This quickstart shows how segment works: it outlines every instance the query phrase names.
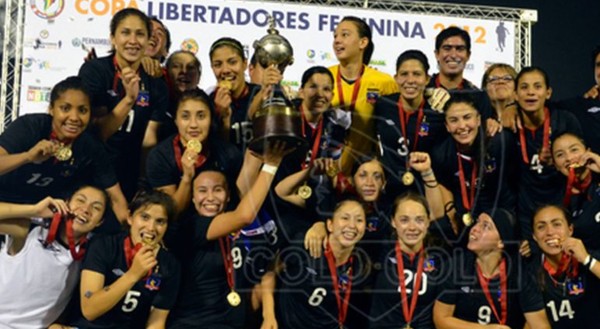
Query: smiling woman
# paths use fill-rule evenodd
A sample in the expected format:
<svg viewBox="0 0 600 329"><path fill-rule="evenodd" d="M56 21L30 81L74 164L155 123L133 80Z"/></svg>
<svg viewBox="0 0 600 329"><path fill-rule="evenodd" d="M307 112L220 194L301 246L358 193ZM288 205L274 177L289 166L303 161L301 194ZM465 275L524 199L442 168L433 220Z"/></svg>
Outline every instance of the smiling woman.
<svg viewBox="0 0 600 329"><path fill-rule="evenodd" d="M90 121L91 113L89 93L79 78L71 77L60 82L52 89L50 97L49 114L34 114L22 116L9 125L5 132L0 137L0 200L23 203L35 203L49 195L55 197L65 197L65 193L82 182L91 183L105 190L110 194L114 210L118 217L124 220L126 211L126 203L116 178L112 165L108 160L103 145L94 138L86 129Z"/></svg>
<svg viewBox="0 0 600 329"><path fill-rule="evenodd" d="M97 133L109 146L109 159L115 164L117 176L126 197L130 200L137 191L141 160L147 150L157 143L157 131L160 124L165 120L168 107L168 91L164 79L150 77L140 64L146 50L152 30L151 21L145 14L135 8L126 8L116 13L110 23L110 38L113 52L108 56L94 59L82 65L79 74L90 91L91 97L91 108Z"/></svg>

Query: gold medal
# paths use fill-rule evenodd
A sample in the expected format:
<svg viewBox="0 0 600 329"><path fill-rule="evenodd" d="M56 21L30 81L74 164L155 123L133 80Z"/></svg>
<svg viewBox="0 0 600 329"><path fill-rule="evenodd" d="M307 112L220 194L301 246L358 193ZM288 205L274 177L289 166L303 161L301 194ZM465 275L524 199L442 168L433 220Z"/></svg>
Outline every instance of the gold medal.
<svg viewBox="0 0 600 329"><path fill-rule="evenodd" d="M326 171L327 176L331 178L335 177L338 173L337 167L335 165L333 166L329 166Z"/></svg>
<svg viewBox="0 0 600 329"><path fill-rule="evenodd" d="M241 298L239 294L236 292L232 290L227 296L227 300L230 305L235 307L239 306L241 302Z"/></svg>
<svg viewBox="0 0 600 329"><path fill-rule="evenodd" d="M186 148L191 150L197 154L199 154L200 153L202 149L202 145L200 141L196 140L189 140L187 143Z"/></svg>
<svg viewBox="0 0 600 329"><path fill-rule="evenodd" d="M462 219L463 223L467 226L471 226L473 224L473 220L471 215L470 213L466 213L462 215Z"/></svg>
<svg viewBox="0 0 600 329"><path fill-rule="evenodd" d="M414 175L410 172L408 171L404 173L402 177L402 181L405 186L409 186L409 185L413 184L414 180Z"/></svg>
<svg viewBox="0 0 600 329"><path fill-rule="evenodd" d="M60 161L65 161L69 160L72 156L72 151L70 147L63 144L61 144L54 154L55 158Z"/></svg>
<svg viewBox="0 0 600 329"><path fill-rule="evenodd" d="M413 328L409 325L411 324L407 324L402 328L405 329L411 329Z"/></svg>
<svg viewBox="0 0 600 329"><path fill-rule="evenodd" d="M303 186L299 187L297 193L302 199L307 200L312 194L312 189L305 183Z"/></svg>

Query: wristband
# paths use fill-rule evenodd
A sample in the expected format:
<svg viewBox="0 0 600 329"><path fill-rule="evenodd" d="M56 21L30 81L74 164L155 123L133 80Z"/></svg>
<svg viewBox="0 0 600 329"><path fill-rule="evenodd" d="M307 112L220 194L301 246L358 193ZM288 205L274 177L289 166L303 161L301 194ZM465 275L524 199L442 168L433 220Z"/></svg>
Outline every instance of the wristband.
<svg viewBox="0 0 600 329"><path fill-rule="evenodd" d="M273 165L268 164L264 163L261 170L262 171L266 172L272 175L275 175L277 171L278 167Z"/></svg>
<svg viewBox="0 0 600 329"><path fill-rule="evenodd" d="M590 264L589 265L589 269L592 270L594 266L595 266L597 262L595 258L591 258Z"/></svg>
<svg viewBox="0 0 600 329"><path fill-rule="evenodd" d="M588 254L588 255L585 259L583 263L583 265L587 267L588 266L589 266L592 259L590 254Z"/></svg>
<svg viewBox="0 0 600 329"><path fill-rule="evenodd" d="M430 170L426 172L421 174L421 177L427 177L433 175L433 170L430 169Z"/></svg>

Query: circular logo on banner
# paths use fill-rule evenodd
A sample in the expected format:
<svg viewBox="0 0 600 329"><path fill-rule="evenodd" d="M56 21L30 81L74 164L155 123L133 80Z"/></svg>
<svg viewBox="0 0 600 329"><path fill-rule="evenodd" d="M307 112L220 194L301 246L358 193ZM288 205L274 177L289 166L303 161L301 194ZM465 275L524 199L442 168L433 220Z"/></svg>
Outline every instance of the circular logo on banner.
<svg viewBox="0 0 600 329"><path fill-rule="evenodd" d="M181 44L181 49L184 50L192 52L194 54L196 54L198 50L199 47L197 42L194 39L190 38L186 38Z"/></svg>
<svg viewBox="0 0 600 329"><path fill-rule="evenodd" d="M30 0L30 6L36 16L44 19L51 20L55 18L61 14L63 10L65 5L64 0Z"/></svg>

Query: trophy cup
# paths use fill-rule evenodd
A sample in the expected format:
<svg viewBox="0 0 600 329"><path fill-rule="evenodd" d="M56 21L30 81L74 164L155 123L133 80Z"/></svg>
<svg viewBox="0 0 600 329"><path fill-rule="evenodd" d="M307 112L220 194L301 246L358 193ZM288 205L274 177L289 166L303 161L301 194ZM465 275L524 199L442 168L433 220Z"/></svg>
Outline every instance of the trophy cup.
<svg viewBox="0 0 600 329"><path fill-rule="evenodd" d="M286 142L288 148L298 147L307 144L301 133L301 121L300 114L294 106L280 84L274 85L268 98L264 100L261 108L257 111L252 119L253 125L253 133L254 137L248 146L253 152L262 153L266 144L270 141L277 140ZM268 34L252 44L255 49L255 54L259 64L263 67L268 67L272 65L276 65L280 72L284 72L285 68L293 63L293 50L290 44L286 38L282 37L276 29L273 18L269 16L269 25Z"/></svg>

